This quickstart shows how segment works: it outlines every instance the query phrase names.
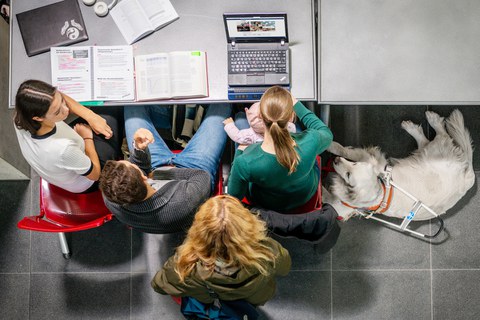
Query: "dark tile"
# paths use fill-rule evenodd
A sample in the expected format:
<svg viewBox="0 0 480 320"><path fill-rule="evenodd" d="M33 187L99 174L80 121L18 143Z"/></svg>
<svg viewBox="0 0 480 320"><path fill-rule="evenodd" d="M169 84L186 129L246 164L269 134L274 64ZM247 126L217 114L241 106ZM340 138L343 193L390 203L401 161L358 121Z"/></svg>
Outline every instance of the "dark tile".
<svg viewBox="0 0 480 320"><path fill-rule="evenodd" d="M131 268L131 230L115 220L113 220L98 228L66 234L72 256L69 260L64 259L61 250L57 233L50 233L32 232L32 251L31 268L32 272L90 272L94 271L109 272L130 272Z"/></svg>
<svg viewBox="0 0 480 320"><path fill-rule="evenodd" d="M183 242L185 236L183 233L167 234L151 234L143 233L133 230L132 235L132 272L138 272L142 273L151 272L155 272L159 270L167 259L174 254L175 248Z"/></svg>
<svg viewBox="0 0 480 320"><path fill-rule="evenodd" d="M448 117L451 112L455 109L459 109L462 113L464 117L465 125L468 128L474 143L474 145L480 145L480 121L477 120L480 119L480 110L479 106L430 106L429 109L438 113L442 116ZM474 148L473 160L474 170L480 170L480 149L478 148Z"/></svg>
<svg viewBox="0 0 480 320"><path fill-rule="evenodd" d="M0 244L0 272L15 272L20 273L29 271L30 236L30 232L25 230L21 230L17 228L17 224L24 216L31 215L30 206L30 192L29 181L0 181Z"/></svg>
<svg viewBox="0 0 480 320"><path fill-rule="evenodd" d="M334 140L344 145L360 147L361 146L380 146L382 150L386 153L388 157L405 157L416 148L415 140L400 127L403 120L410 120L416 123L422 123L426 129L426 121L424 113L428 108L425 106L412 106L410 105L398 106L367 105L357 106L332 105L330 108L330 126L334 136Z"/></svg>
<svg viewBox="0 0 480 320"><path fill-rule="evenodd" d="M137 319L140 320L155 320L159 319L166 320L175 320L182 319L182 316L180 312L180 306L175 303L170 296L161 295L155 292L151 287L150 282L155 274L156 273L139 273L137 274L133 274L132 279L132 311L131 320Z"/></svg>
<svg viewBox="0 0 480 320"><path fill-rule="evenodd" d="M430 271L361 271L357 272L345 271L334 271L332 279L333 293L333 319L353 319L358 320L385 319L408 320L412 319L421 320L431 320L431 314Z"/></svg>
<svg viewBox="0 0 480 320"><path fill-rule="evenodd" d="M480 252L479 248L480 238L480 232L477 231L480 224L480 216L478 210L480 203L480 198L478 195L478 183L476 183L459 202L452 208L447 213L443 218L445 223L446 229L444 236L443 234L444 241L437 245L432 246L432 269L459 269L480 268ZM480 173L476 172L476 176L477 182L480 176Z"/></svg>
<svg viewBox="0 0 480 320"><path fill-rule="evenodd" d="M351 218L350 220L341 223L342 231L336 245L332 250L332 266L333 270L360 269L426 269L430 268L430 246L429 242L416 238L404 233L393 230L378 222L373 220L368 220L361 218ZM421 227L426 224L428 227L428 222L412 222L409 227L413 229L417 226ZM398 219L394 219L398 223L402 221Z"/></svg>
<svg viewBox="0 0 480 320"><path fill-rule="evenodd" d="M0 319L19 320L29 319L29 306L28 302L29 298L29 292L30 278L29 274L0 274L0 292L3 292L0 295Z"/></svg>
<svg viewBox="0 0 480 320"><path fill-rule="evenodd" d="M327 271L329 271L331 267L331 255L330 251L326 253L322 254L320 253L316 246L306 241L301 240L292 238L281 238L277 236L273 235L273 238L280 243L289 251L292 261L292 270Z"/></svg>
<svg viewBox="0 0 480 320"><path fill-rule="evenodd" d="M306 320L313 319L311 320L331 319L331 285L330 281L331 273L320 271L306 271L298 272L294 271L289 273L286 277L281 277L277 279L277 291L275 296L263 306L259 308L262 315L265 319L285 320L298 319Z"/></svg>
<svg viewBox="0 0 480 320"><path fill-rule="evenodd" d="M43 273L38 274L32 274L31 279L30 308L30 319L103 319L110 319L114 320L125 319L129 319L130 315L130 273L57 273L53 274Z"/></svg>
<svg viewBox="0 0 480 320"><path fill-rule="evenodd" d="M480 304L478 303L480 296L480 270L443 270L439 271L433 270L433 318L436 320L448 320L452 319L459 320L463 320L480 319Z"/></svg>

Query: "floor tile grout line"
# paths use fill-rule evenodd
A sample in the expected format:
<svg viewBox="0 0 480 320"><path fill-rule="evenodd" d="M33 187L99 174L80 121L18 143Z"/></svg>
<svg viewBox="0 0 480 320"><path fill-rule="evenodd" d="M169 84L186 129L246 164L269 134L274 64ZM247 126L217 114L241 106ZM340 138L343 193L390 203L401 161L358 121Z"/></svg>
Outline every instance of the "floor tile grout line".
<svg viewBox="0 0 480 320"><path fill-rule="evenodd" d="M131 320L132 318L132 310L133 290L133 246L133 233L131 228L130 231L130 244L131 248L130 260L130 310L129 308L130 312L129 319Z"/></svg>
<svg viewBox="0 0 480 320"><path fill-rule="evenodd" d="M333 310L333 255L332 251L334 250L330 250L330 297L331 297L330 301L331 315L330 319L332 320L334 319Z"/></svg>
<svg viewBox="0 0 480 320"><path fill-rule="evenodd" d="M432 241L430 240L429 250L430 256L430 293L431 313L431 320L435 319L434 318L433 297L433 270L432 251ZM430 228L430 234L432 234L432 225L431 220L429 224Z"/></svg>

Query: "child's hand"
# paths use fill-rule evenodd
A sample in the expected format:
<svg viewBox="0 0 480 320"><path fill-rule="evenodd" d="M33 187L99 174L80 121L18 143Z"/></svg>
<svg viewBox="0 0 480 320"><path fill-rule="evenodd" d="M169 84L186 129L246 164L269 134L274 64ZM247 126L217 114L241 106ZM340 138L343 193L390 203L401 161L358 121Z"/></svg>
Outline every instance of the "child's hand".
<svg viewBox="0 0 480 320"><path fill-rule="evenodd" d="M143 128L140 128L135 132L134 137L135 146L137 149L144 150L146 149L148 145L154 142L154 138L152 133L147 129Z"/></svg>
<svg viewBox="0 0 480 320"><path fill-rule="evenodd" d="M230 117L226 119L223 121L224 126L225 125L226 125L230 123L234 122L232 118Z"/></svg>

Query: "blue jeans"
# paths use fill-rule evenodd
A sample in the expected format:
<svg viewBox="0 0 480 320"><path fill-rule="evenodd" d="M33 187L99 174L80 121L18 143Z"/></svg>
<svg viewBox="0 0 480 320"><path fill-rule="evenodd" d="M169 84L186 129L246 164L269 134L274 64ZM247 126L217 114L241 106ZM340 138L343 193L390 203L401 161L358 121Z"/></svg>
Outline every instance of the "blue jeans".
<svg viewBox="0 0 480 320"><path fill-rule="evenodd" d="M198 130L194 135L184 150L178 154L174 154L168 147L155 128L171 128L172 111L172 107L151 105L145 106L124 107L125 127L125 131L130 152L132 152L133 144L133 136L136 130L140 128L145 128L149 130L153 133L155 141L148 146L151 154L152 167L156 168L167 165L173 165L180 168L194 168L204 170L210 174L212 186L212 191L214 184L217 171L227 138L226 132L224 130L223 120L227 118L231 115L231 105L227 104L212 104L208 108L201 124Z"/></svg>

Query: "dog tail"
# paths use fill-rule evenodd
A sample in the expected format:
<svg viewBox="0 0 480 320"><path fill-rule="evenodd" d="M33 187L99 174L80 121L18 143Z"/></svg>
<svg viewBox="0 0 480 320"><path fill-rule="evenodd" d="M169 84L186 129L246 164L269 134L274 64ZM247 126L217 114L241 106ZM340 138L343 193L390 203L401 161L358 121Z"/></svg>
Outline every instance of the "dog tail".
<svg viewBox="0 0 480 320"><path fill-rule="evenodd" d="M467 128L465 128L463 114L456 108L451 114L446 121L446 128L449 134L457 145L460 147L465 154L466 158L471 166L473 162L473 156L472 139L469 132Z"/></svg>

